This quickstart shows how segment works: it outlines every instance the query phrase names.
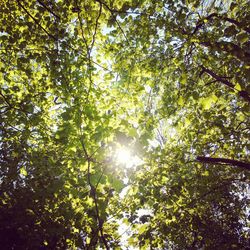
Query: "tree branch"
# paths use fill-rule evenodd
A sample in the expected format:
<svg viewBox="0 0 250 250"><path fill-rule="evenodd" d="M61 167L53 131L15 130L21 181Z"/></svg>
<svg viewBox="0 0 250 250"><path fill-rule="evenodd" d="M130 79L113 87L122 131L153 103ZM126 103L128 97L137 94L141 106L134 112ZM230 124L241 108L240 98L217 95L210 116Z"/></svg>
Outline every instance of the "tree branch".
<svg viewBox="0 0 250 250"><path fill-rule="evenodd" d="M235 90L234 85L235 84L233 84L226 79L226 77L223 77L218 75L211 70L207 68L206 69L203 65L201 66L202 70L200 74L200 76L204 73L206 73L212 77L217 81L222 83L228 87ZM246 100L249 104L250 102L250 97L247 91L243 90L244 91L238 91L239 96L240 96Z"/></svg>
<svg viewBox="0 0 250 250"><path fill-rule="evenodd" d="M37 2L41 5L49 12L55 17L59 19L60 21L60 17L56 14L49 8L40 0L37 0Z"/></svg>
<svg viewBox="0 0 250 250"><path fill-rule="evenodd" d="M105 237L103 233L103 225L104 221L100 218L100 215L98 205L98 200L96 192L96 189L91 182L90 177L90 158L88 161L88 182L90 186L91 190L90 189L90 194L92 197L94 201L96 214L96 217L98 225L98 229L100 233L100 237L102 242L107 250L109 249L109 247Z"/></svg>
<svg viewBox="0 0 250 250"><path fill-rule="evenodd" d="M95 39L97 32L98 26L98 22L102 12L102 4L99 2L98 2L100 6L98 15L96 19L95 28L92 40L92 42L90 46L90 51L92 51L95 41Z"/></svg>
<svg viewBox="0 0 250 250"><path fill-rule="evenodd" d="M202 64L201 69L202 67L202 73L201 71L200 76L204 73L206 73L212 77L217 81L221 82L222 83L230 88L234 89L234 85L232 83L225 79L225 77L222 77L218 75L211 70L207 68L205 68Z"/></svg>
<svg viewBox="0 0 250 250"><path fill-rule="evenodd" d="M250 33L250 28L246 27L243 25L238 21L234 19L230 18L226 17L228 16L218 15L217 13L213 13L209 15L202 20L198 21L198 22L194 30L191 35L193 35L198 32L199 29L205 24L204 20L208 20L207 21L214 19L212 18L217 18L221 20L227 21L235 25L239 28L242 29L247 32Z"/></svg>
<svg viewBox="0 0 250 250"><path fill-rule="evenodd" d="M215 164L219 164L224 163L228 165L239 167L248 170L250 170L250 163L246 162L239 161L230 159L222 158L215 158L209 157L199 156L195 159L198 161L202 163Z"/></svg>
<svg viewBox="0 0 250 250"><path fill-rule="evenodd" d="M9 107L9 108L13 108L13 107L8 100L2 93L0 90L0 94Z"/></svg>
<svg viewBox="0 0 250 250"><path fill-rule="evenodd" d="M100 233L100 237L102 242L107 250L109 249L109 247L105 237L103 233L103 221L100 217L100 215L98 205L98 200L96 192L96 187L92 184L91 179L91 172L90 174L91 162L92 160L88 153L83 141L82 137L80 141L84 152L85 157L87 160L88 167L87 168L87 180L90 187L90 196L93 198L95 206L96 219L98 226L98 230Z"/></svg>
<svg viewBox="0 0 250 250"><path fill-rule="evenodd" d="M96 0L96 2L97 2L104 5L109 11L113 17L115 21L122 33L126 40L129 45L130 43L126 35L119 22L116 18L116 16L114 14L115 10L114 12L106 3L101 1L102 0Z"/></svg>
<svg viewBox="0 0 250 250"><path fill-rule="evenodd" d="M41 25L40 24L28 11L20 2L21 1L17 0L18 5L27 13L30 18L31 16L32 21L33 19L35 23L45 32L48 36L56 41L57 41L57 38L51 34Z"/></svg>
<svg viewBox="0 0 250 250"><path fill-rule="evenodd" d="M220 51L218 52L223 51L228 53L235 57L241 61L245 62L246 64L250 64L250 54L239 46L231 42L224 41L216 42L206 41L201 41L200 44L210 48L213 50ZM202 38L200 39L202 40Z"/></svg>

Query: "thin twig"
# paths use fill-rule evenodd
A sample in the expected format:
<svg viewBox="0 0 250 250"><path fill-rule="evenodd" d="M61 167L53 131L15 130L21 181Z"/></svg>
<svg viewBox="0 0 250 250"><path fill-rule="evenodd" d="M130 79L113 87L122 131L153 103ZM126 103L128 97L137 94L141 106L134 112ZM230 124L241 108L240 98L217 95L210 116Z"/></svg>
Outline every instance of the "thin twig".
<svg viewBox="0 0 250 250"><path fill-rule="evenodd" d="M95 39L97 32L98 26L98 22L102 12L102 4L100 3L99 2L100 6L98 15L96 19L95 29L94 32L92 42L90 46L90 51L92 51L95 41Z"/></svg>
<svg viewBox="0 0 250 250"><path fill-rule="evenodd" d="M117 21L115 14L114 16L114 11L105 3L100 0L96 0L96 2L100 2L98 3L102 4L108 9L115 21L122 33L126 40L129 45L130 43L127 37L120 24L118 20Z"/></svg>
<svg viewBox="0 0 250 250"><path fill-rule="evenodd" d="M57 41L57 38L53 35L51 34L41 25L40 24L36 19L36 18L33 17L28 11L20 2L21 1L17 0L18 5L29 15L27 16L31 16L29 17L34 20L34 21L47 35L51 38Z"/></svg>
<svg viewBox="0 0 250 250"><path fill-rule="evenodd" d="M7 99L2 93L0 90L0 95L2 96L4 100L8 105L10 108L14 108L13 107Z"/></svg>
<svg viewBox="0 0 250 250"><path fill-rule="evenodd" d="M56 14L48 7L40 0L37 0L38 3L43 6L46 10L52 14L52 15L60 20L60 17Z"/></svg>

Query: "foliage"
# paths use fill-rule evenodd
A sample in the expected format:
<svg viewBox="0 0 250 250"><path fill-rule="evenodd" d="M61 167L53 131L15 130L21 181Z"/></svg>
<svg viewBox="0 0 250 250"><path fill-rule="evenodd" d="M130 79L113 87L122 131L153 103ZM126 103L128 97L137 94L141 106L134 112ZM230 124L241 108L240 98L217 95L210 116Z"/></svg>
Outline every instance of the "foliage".
<svg viewBox="0 0 250 250"><path fill-rule="evenodd" d="M69 0L21 0L13 1L3 0L0 4L0 76L1 85L0 93L1 179L0 222L1 246L5 249L122 249L135 247L142 249L246 249L249 245L247 231L249 224L247 216L249 172L249 129L250 79L249 22L250 10L248 1L181 1L163 0L159 1ZM129 168L115 158L118 147L128 147L141 162Z"/></svg>

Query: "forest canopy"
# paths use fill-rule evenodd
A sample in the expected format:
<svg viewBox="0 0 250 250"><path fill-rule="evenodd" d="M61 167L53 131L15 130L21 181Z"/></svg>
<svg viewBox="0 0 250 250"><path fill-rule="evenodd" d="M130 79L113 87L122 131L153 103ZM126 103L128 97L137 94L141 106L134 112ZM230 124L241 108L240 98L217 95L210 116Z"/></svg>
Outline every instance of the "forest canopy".
<svg viewBox="0 0 250 250"><path fill-rule="evenodd" d="M249 249L249 179L250 161L249 157L250 53L250 6L247 0L55 0L1 0L0 5L0 210L0 245L2 249L172 249Z"/></svg>

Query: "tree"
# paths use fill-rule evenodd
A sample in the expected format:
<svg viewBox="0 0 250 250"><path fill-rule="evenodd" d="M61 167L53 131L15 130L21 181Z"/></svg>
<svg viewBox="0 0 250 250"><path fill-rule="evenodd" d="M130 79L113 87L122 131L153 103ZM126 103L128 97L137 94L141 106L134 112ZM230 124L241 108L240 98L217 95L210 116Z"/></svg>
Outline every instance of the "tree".
<svg viewBox="0 0 250 250"><path fill-rule="evenodd" d="M9 1L5 0L0 3L1 10L0 51L1 88L0 96L1 170L0 243L6 249L118 249L135 246L141 249L244 249L248 246L247 194L249 175L248 139L249 135L249 22L249 9L247 1L157 1L68 1L26 0ZM117 161L117 148L127 148L139 161L131 163L132 168L126 168L128 163ZM128 228L121 233L121 225ZM124 234L127 242L122 241Z"/></svg>

